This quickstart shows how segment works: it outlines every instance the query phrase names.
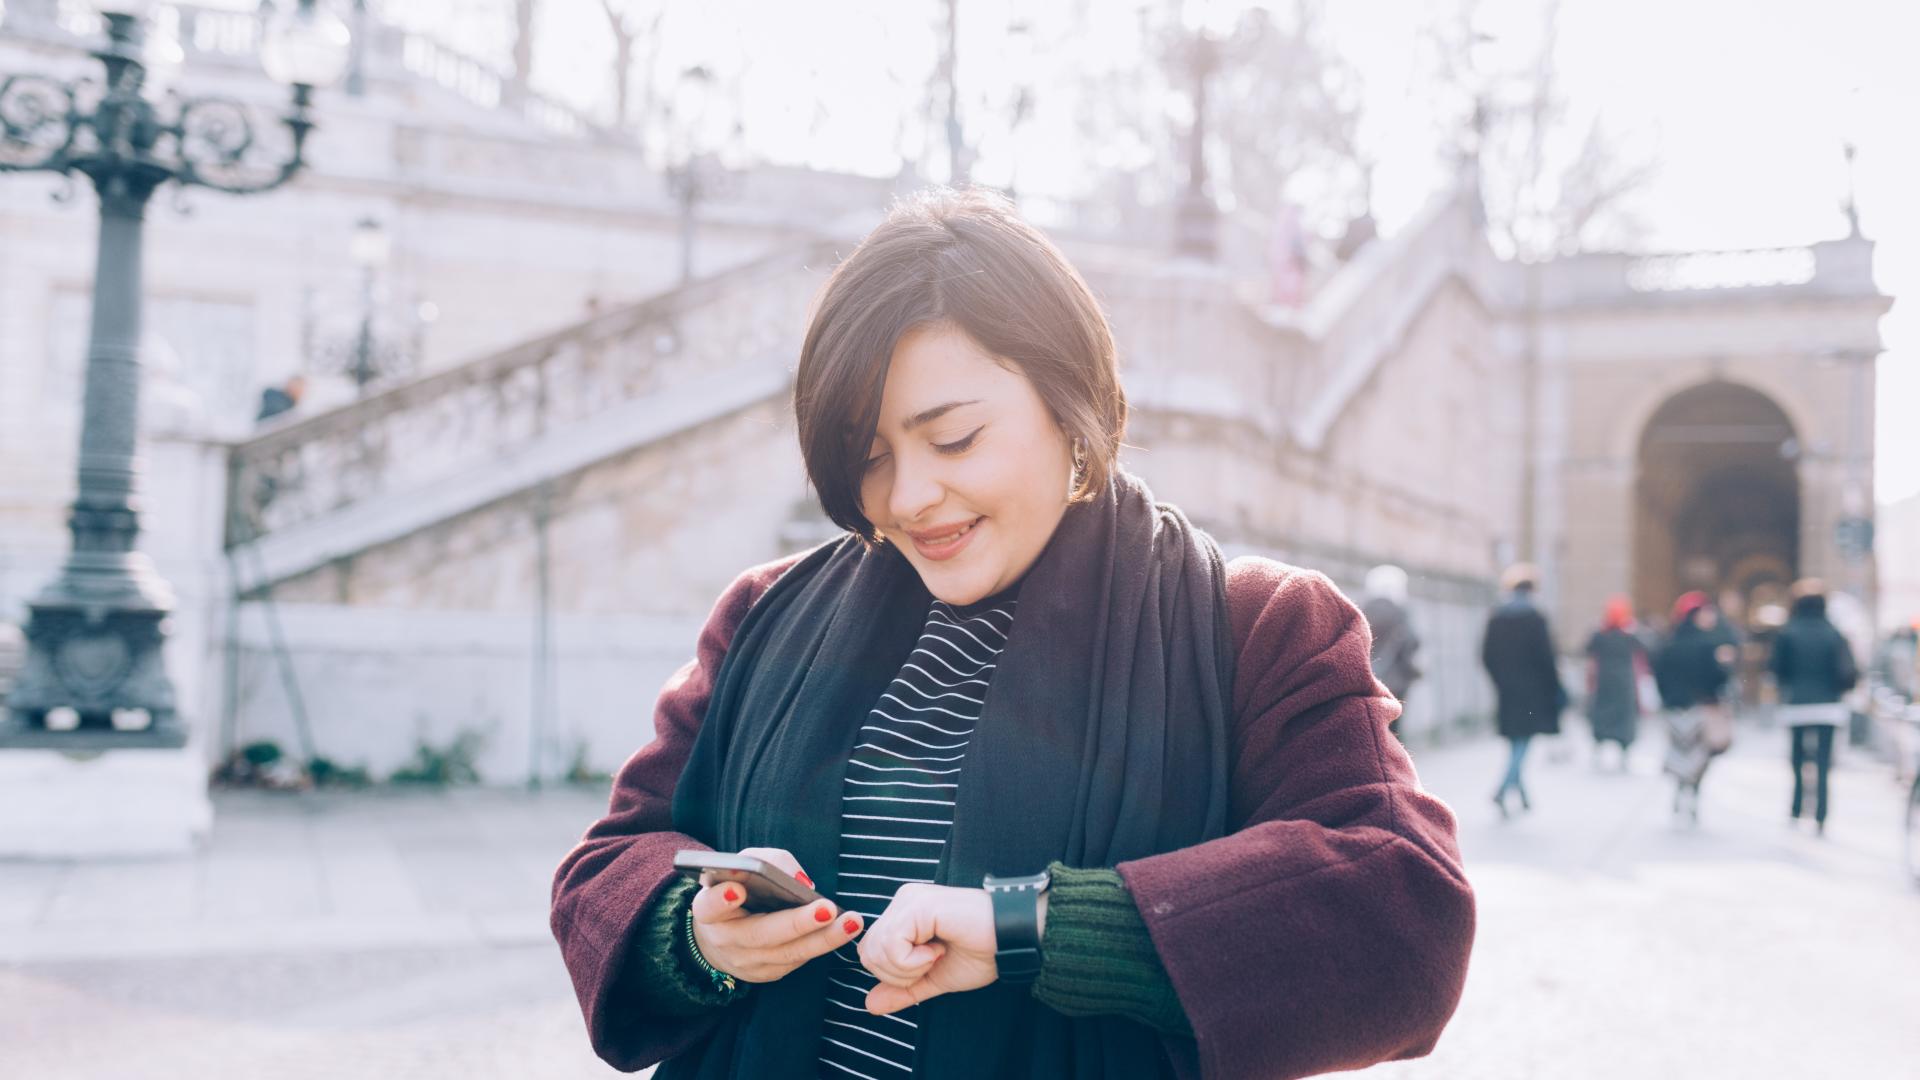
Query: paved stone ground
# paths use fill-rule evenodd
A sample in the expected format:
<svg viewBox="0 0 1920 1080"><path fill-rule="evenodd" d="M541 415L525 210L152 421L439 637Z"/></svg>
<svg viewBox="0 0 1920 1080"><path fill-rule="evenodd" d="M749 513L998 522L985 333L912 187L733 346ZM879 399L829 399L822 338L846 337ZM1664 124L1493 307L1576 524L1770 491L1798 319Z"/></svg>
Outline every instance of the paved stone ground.
<svg viewBox="0 0 1920 1080"><path fill-rule="evenodd" d="M193 859L76 864L0 862L0 1077L40 1080L223 1080L230 1077L571 1078L615 1075L588 1051L569 985L545 929L546 888L553 863L604 804L600 792L460 792L292 797L221 795L211 845ZM1640 746L1626 775L1594 772L1582 747L1540 747L1529 769L1536 811L1503 824L1486 798L1503 757L1499 744L1480 743L1419 754L1424 781L1460 810L1463 846L1481 898L1481 928L1465 1002L1434 1056L1375 1070L1393 1078L1688 1077L1894 1077L1920 1074L1920 894L1901 881L1897 864L1899 796L1883 765L1847 757L1835 775L1835 813L1824 841L1785 825L1784 736L1744 729L1740 746L1708 776L1699 829L1675 829L1668 820L1656 738Z"/></svg>
<svg viewBox="0 0 1920 1080"><path fill-rule="evenodd" d="M1699 827L1676 827L1669 815L1671 789L1657 767L1664 747L1657 733L1637 745L1626 776L1595 770L1583 738L1568 736L1536 751L1528 767L1535 812L1502 823L1489 797L1505 759L1500 743L1420 756L1423 780L1460 813L1463 850L1480 900L1479 932L1465 998L1438 1050L1426 1060L1380 1067L1376 1074L1396 1078L1672 1077L1865 1078L1920 1077L1920 893L1905 880L1900 855L1905 795L1886 765L1842 751L1832 779L1832 805L1825 839L1787 821L1791 789L1785 732L1742 725L1735 751L1716 762L1704 783Z"/></svg>

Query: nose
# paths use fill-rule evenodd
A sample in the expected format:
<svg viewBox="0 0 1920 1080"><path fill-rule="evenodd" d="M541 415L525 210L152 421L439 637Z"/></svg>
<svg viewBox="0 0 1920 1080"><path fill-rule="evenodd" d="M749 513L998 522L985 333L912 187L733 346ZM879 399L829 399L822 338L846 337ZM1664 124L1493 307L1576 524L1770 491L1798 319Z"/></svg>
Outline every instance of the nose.
<svg viewBox="0 0 1920 1080"><path fill-rule="evenodd" d="M895 521L905 523L919 520L944 498L944 487L941 481L937 463L931 461L913 460L904 455L897 455L892 474L892 483L888 497L889 510Z"/></svg>

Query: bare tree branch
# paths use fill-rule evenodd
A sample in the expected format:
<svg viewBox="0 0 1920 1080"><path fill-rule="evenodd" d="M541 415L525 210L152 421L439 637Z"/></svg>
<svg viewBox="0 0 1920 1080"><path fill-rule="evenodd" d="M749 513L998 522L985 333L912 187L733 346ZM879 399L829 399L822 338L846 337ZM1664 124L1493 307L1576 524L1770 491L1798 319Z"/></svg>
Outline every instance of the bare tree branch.
<svg viewBox="0 0 1920 1080"><path fill-rule="evenodd" d="M1650 159L1629 156L1596 117L1581 131L1571 126L1571 105L1559 88L1555 60L1558 3L1545 10L1538 47L1520 70L1492 71L1479 55L1494 39L1477 26L1478 3L1464 0L1448 21L1430 30L1437 87L1457 103L1448 122L1454 127L1457 152L1476 176L1486 213L1489 238L1501 255L1530 260L1630 242L1644 231L1629 207L1633 196L1649 182L1657 167Z"/></svg>

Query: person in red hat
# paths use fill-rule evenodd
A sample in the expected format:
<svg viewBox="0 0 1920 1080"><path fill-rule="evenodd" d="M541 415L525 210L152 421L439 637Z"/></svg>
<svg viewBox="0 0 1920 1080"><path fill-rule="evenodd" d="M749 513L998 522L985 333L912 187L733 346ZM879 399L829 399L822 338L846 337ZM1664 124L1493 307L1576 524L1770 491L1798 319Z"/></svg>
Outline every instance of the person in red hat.
<svg viewBox="0 0 1920 1080"><path fill-rule="evenodd" d="M1588 713L1595 746L1595 766L1599 765L1601 746L1611 741L1619 747L1618 767L1623 773L1627 768L1629 749L1636 736L1641 707L1638 694L1641 676L1649 670L1649 661L1634 618L1631 603L1626 596L1614 596L1609 600L1601 626L1591 635L1585 649L1588 656Z"/></svg>
<svg viewBox="0 0 1920 1080"><path fill-rule="evenodd" d="M1669 751L1663 768L1676 779L1673 812L1697 824L1700 784L1713 758L1731 748L1733 723L1722 698L1728 684L1733 651L1721 629L1719 611L1704 592L1688 592L1677 599L1672 610L1672 633L1656 661L1655 672L1662 700L1668 711Z"/></svg>

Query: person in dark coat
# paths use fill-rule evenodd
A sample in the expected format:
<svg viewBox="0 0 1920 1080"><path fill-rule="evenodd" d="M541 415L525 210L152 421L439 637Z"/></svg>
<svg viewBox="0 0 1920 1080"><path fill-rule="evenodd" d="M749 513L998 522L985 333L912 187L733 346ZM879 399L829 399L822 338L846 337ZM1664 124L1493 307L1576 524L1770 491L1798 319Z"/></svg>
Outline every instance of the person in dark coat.
<svg viewBox="0 0 1920 1080"><path fill-rule="evenodd" d="M1589 658L1589 716L1598 764L1600 747L1611 741L1619 747L1619 770L1626 771L1628 751L1636 736L1639 713L1638 689L1641 677L1649 671L1647 656L1634 621L1630 601L1622 595L1610 599L1601 627L1590 637L1585 650Z"/></svg>
<svg viewBox="0 0 1920 1080"><path fill-rule="evenodd" d="M1500 735L1509 741L1509 764L1492 799L1504 818L1509 812L1505 801L1509 792L1516 794L1523 811L1532 808L1522 778L1522 767L1532 737L1560 732L1559 716L1568 699L1559 677L1549 625L1534 601L1538 572L1524 564L1510 568L1502 578L1509 597L1489 615L1481 650L1482 661L1495 686L1497 697L1497 726Z"/></svg>
<svg viewBox="0 0 1920 1080"><path fill-rule="evenodd" d="M1409 582L1407 572L1398 566L1382 565L1368 571L1361 610L1372 635L1370 657L1375 677L1403 704L1421 672L1414 658L1422 642L1412 625L1408 610ZM1404 713L1389 726L1396 736L1400 736Z"/></svg>
<svg viewBox="0 0 1920 1080"><path fill-rule="evenodd" d="M1672 618L1673 632L1655 661L1655 675L1667 714L1670 744L1664 770L1676 779L1673 812L1698 824L1699 786L1712 759L1731 747L1733 726L1724 699L1735 649L1725 638L1717 609L1703 592L1689 592L1676 600Z"/></svg>
<svg viewBox="0 0 1920 1080"><path fill-rule="evenodd" d="M256 418L256 423L263 423L296 408L304 395L306 383L304 376L297 373L288 378L284 385L267 387L263 390Z"/></svg>
<svg viewBox="0 0 1920 1080"><path fill-rule="evenodd" d="M1840 698L1857 683L1857 666L1848 642L1826 616L1826 593L1822 582L1805 578L1794 586L1789 620L1775 636L1770 664L1779 692L1779 717L1789 725L1794 783L1789 821L1800 819L1805 802L1806 774L1809 765L1815 772L1813 811L1816 833L1823 836L1828 810L1828 782L1836 727L1849 719Z"/></svg>

